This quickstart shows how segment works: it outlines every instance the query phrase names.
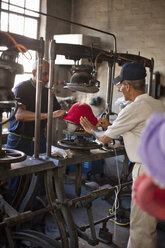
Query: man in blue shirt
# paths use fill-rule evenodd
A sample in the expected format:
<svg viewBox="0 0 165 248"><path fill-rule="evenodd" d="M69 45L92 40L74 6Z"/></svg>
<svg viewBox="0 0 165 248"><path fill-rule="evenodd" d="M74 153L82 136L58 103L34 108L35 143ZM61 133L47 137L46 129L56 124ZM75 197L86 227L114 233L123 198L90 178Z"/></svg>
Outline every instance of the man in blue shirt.
<svg viewBox="0 0 165 248"><path fill-rule="evenodd" d="M9 132L7 142L7 148L14 149L22 151L27 155L32 156L34 152L34 138L35 116L35 108L36 86L37 63L34 63L32 72L33 76L32 78L17 85L14 90L15 97L19 99L23 105L19 106L15 116L9 123L8 128ZM41 111L40 120L41 118L40 129L40 144L39 153L46 153L46 143L45 132L47 121L48 113L47 115L48 107L48 88L45 87L48 82L49 78L49 63L43 59L42 66L42 86ZM8 184L8 200L12 205L20 181L20 177L17 177L9 179ZM38 185L30 209L33 210L39 209L41 207L39 203L35 200L35 196L39 196L45 193L43 180L43 176L40 174ZM62 117L66 114L66 110L61 110L61 107L54 95L53 108L53 118Z"/></svg>
<svg viewBox="0 0 165 248"><path fill-rule="evenodd" d="M35 115L35 107L36 85L36 69L37 63L34 63L32 72L33 76L32 79L22 82L15 87L14 90L15 97L20 99L20 100L23 105L19 107L14 118L10 121L8 127L9 133L7 141L7 148L19 150L24 152L28 155L33 155L34 151L34 137ZM45 129L47 121L48 101L48 88L45 87L48 82L49 78L49 63L43 59L42 68L42 86L43 84L42 91L41 108L41 112L40 119L41 117L40 132L40 153L44 153L46 150L46 146ZM62 117L65 115L66 111L64 110L60 110L61 107L54 95L53 108L53 118Z"/></svg>

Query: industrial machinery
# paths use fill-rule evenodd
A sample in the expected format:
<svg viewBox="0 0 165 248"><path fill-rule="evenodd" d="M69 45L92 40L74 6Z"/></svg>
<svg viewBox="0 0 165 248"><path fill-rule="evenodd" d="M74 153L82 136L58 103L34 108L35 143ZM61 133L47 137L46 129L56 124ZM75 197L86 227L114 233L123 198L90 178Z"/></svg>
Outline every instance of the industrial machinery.
<svg viewBox="0 0 165 248"><path fill-rule="evenodd" d="M104 61L108 63L109 69L109 79L107 85L107 92L105 114L107 115L111 113L111 108L113 88L112 83L116 63L121 65L128 61L137 61L142 63L150 69L150 85L152 84L153 63L153 59L148 59L137 55L118 53L115 51L109 52L95 48L81 45L63 44L57 43L53 40L50 45L50 66L49 91L47 141L47 147L46 156L40 156L39 151L39 136L40 124L39 120L40 112L40 86L37 82L35 130L35 141L34 158L28 158L19 151L10 151L2 148L2 144L0 144L1 153L0 154L0 181L17 175L22 176L36 173L43 173L46 191L46 201L40 199L43 203L43 209L33 212L26 211L25 206L29 199L25 199L21 206L21 213L8 204L1 195L0 202L0 227L2 230L0 245L11 248L16 247L28 247L27 243L21 241L30 241L30 247L55 247L74 248L78 247L78 236L84 239L93 246L99 244L99 238L96 236L95 225L103 223L102 231L108 232L106 225L109 217L106 217L102 220L94 221L92 213L92 202L99 197L106 196L117 187L105 187L92 192L84 196L80 196L81 192L81 163L87 161L91 161L117 155L126 154L123 148L118 150L110 149L107 151L100 150L100 145L95 143L91 142L90 137L81 129L72 123L68 122L65 133L68 137L68 141L59 141L60 145L77 151L72 158L61 159L51 157L52 118L53 80L53 75L56 70L54 63L57 54L64 55L67 59L71 59L75 61L85 58L91 62L91 67L82 67L77 66L73 68L71 82L67 84L67 87L76 90L96 93L99 89L99 83L97 80L97 70L98 64ZM2 117L2 111L9 111L14 108L16 113L17 105L17 101L13 96L11 89L13 87L14 75L18 73L22 72L22 67L15 63L17 51L8 35L0 32L0 46L6 46L9 48L3 54L0 61L0 70L3 77L0 81L0 87L2 90L0 94L0 113ZM48 212L55 216L59 232L59 236L52 239L42 233L31 230L24 230L20 229L20 223L28 220L39 214L44 214ZM64 186L63 168L74 163L77 165L76 180L76 193L77 197L74 199L67 199L65 195ZM41 77L40 64L44 55L43 40L35 40L14 34L10 34L16 40L18 44L22 44L27 48L38 52L38 81ZM72 205L86 208L89 221L89 225L78 227L75 223L71 211ZM34 175L30 189L31 195L33 192L33 184L38 183ZM121 188L131 183L123 180L119 188ZM91 231L91 238L85 232L89 227ZM69 138L76 135L75 139ZM4 83L4 77L7 83ZM0 119L2 127L3 122ZM19 162L18 166L15 162ZM149 86L149 93L151 87ZM124 177L126 178L126 171Z"/></svg>
<svg viewBox="0 0 165 248"><path fill-rule="evenodd" d="M82 149L83 152L90 152L90 149L96 149L101 147L102 146L101 144L96 142L93 140L91 140L91 135L90 135L84 131L82 127L72 122L66 120L67 126L66 130L63 130L63 132L66 136L66 138L58 141L58 145L61 147L71 149L76 152L77 149L79 153Z"/></svg>
<svg viewBox="0 0 165 248"><path fill-rule="evenodd" d="M26 159L26 155L24 153L17 151L4 148L2 148L2 125L9 121L13 116L17 110L18 104L17 100L15 98L14 100L14 95L12 91L11 90L14 84L15 75L19 73L19 74L23 74L23 69L22 65L16 63L15 60L18 54L18 50L14 47L15 48L9 48L6 50L2 52L0 59L0 171L4 171L9 168L10 168L10 163L15 161L16 162L22 161ZM3 121L2 120L2 116L3 112L11 112L11 109L14 109L13 114L7 120Z"/></svg>
<svg viewBox="0 0 165 248"><path fill-rule="evenodd" d="M136 61L141 63L147 68L149 68L150 72L150 77L148 87L148 91L151 95L152 85L152 78L154 62L153 59L148 59L139 55L119 53L113 51L109 52L96 48L82 45L77 45L61 43L57 43L54 41L52 41L50 52L51 61L54 61L57 55L64 55L66 59L69 59L75 61L75 66L72 67L72 75L69 83L64 87L71 89L75 91L79 91L89 93L94 93L99 91L100 83L97 79L97 73L98 65L104 61L108 63L108 76L106 98L106 103L105 110L103 115L107 116L112 113L111 109L112 107L113 89L112 80L114 76L115 70L115 65L117 64L121 67L125 62L132 61ZM91 64L90 66L78 65L78 61L83 58L88 59ZM52 122L50 116L50 122L48 121L49 130L51 131ZM50 156L50 146L51 142L48 142L49 146L47 151L47 155ZM67 147L66 146L66 141L62 142L60 140L60 145ZM82 134L76 132L76 134L82 141ZM71 123L67 122L67 125L71 126ZM72 141L68 141L72 147ZM69 127L68 126L66 133L68 132ZM49 133L48 137L52 136Z"/></svg>
<svg viewBox="0 0 165 248"><path fill-rule="evenodd" d="M15 172L11 177L17 176L19 175L23 177L19 181L24 183L18 187L22 189L16 194L15 201L12 206L5 200L6 194L0 196L0 247L29 247L28 241L34 247L60 247L57 241L51 239L42 233L29 230L23 231L20 223L29 221L34 218L34 216L46 213L50 211L53 211L54 207L45 208L37 213L31 213L31 211L26 211L25 208L33 194L33 192L37 183L37 176L34 175L35 170L31 168L29 172L21 172L21 169L28 167L28 163L31 165L36 165L40 166L42 162L36 160L32 161L23 152L3 147L2 142L2 125L11 120L15 114L19 105L21 105L19 99L15 99L12 89L14 84L15 75L23 73L23 66L17 63L16 60L19 52L24 52L30 49L38 52L38 80L39 82L41 75L40 64L42 60L44 51L43 48L44 43L42 39L40 40L30 39L19 35L0 32L0 46L7 48L3 50L0 59L0 185L2 190L3 181L5 183L10 177L10 172L12 173L14 166L19 167L18 172ZM2 116L3 112L11 112L10 118L2 122ZM40 111L38 99L37 98L36 108L36 112L39 116ZM65 231L61 223L60 231L63 232L63 240L68 239L64 236ZM38 148L39 137L39 133L36 132L36 146ZM36 121L36 130L40 129L39 126L40 122ZM31 182L30 183L28 174L32 174ZM37 158L37 148L35 150L35 155ZM57 213L60 222L61 215ZM47 182L49 182L49 177L47 174ZM38 89L40 87L37 82ZM67 243L67 241L63 241L63 243ZM1 194L4 194L1 189ZM26 195L24 199L24 194Z"/></svg>

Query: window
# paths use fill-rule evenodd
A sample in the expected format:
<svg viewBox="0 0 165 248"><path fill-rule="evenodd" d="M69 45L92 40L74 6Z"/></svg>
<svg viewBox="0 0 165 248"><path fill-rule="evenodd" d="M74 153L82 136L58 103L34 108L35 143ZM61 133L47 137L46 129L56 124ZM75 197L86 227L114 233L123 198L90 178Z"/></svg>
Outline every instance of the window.
<svg viewBox="0 0 165 248"><path fill-rule="evenodd" d="M1 31L2 31L14 33L36 39L38 38L38 29L40 17L39 14L34 12L30 11L31 10L33 10L37 12L40 10L40 0L4 0L2 1L1 2L1 21L0 19ZM29 51L32 57L32 60L28 60L25 56L20 53L19 54L18 63L23 64L24 68L24 75L16 75L15 84L16 84L21 81L25 80L30 77L31 72L32 64L36 57L36 52L34 51ZM27 10L24 8L31 9ZM9 5L12 4L14 5ZM21 7L16 7L19 6Z"/></svg>

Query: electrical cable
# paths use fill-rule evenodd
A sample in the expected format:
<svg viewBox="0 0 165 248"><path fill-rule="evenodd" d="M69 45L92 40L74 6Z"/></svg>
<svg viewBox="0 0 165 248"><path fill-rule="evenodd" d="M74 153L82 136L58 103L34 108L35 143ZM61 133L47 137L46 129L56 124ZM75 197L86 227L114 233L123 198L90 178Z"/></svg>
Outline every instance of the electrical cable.
<svg viewBox="0 0 165 248"><path fill-rule="evenodd" d="M114 187L116 187L115 194L115 200L113 205L112 208L113 214L114 212L116 216L116 211L119 207L118 195L121 189L121 183L119 170L119 166L117 156L117 152L115 147L112 149L114 149L115 155L116 167L117 171L118 185Z"/></svg>
<svg viewBox="0 0 165 248"><path fill-rule="evenodd" d="M119 166L117 158L117 152L115 147L114 146L115 157L116 163L117 175L118 181L118 185L114 187L116 188L114 192L115 192L115 198L112 208L110 209L110 213L113 214L114 214L114 219L115 217L114 223L114 227L113 232L114 240L117 234L117 224L115 220L117 219L117 214L116 216L117 212L116 214L118 207L119 209L120 204L119 203L119 198L118 198L121 188L121 183L119 170Z"/></svg>
<svg viewBox="0 0 165 248"><path fill-rule="evenodd" d="M22 44L18 44L11 34L10 34L6 32L0 31L0 33L1 33L7 36L13 43L19 52L21 52L28 60L28 58L24 53L24 52L28 52L30 56L30 59L32 59L32 57L30 53L27 48L23 45Z"/></svg>

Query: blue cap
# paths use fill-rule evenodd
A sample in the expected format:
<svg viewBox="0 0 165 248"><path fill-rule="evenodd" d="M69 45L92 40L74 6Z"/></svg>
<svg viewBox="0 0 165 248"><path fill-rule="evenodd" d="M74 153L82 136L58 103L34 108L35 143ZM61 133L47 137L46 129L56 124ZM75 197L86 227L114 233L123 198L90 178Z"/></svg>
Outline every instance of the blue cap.
<svg viewBox="0 0 165 248"><path fill-rule="evenodd" d="M114 78L113 83L114 84L116 85L117 84L123 81L124 80L137 80L144 79L146 76L146 70L142 63L136 62L128 62L126 63L122 66L121 72L120 70L120 75L118 77Z"/></svg>

